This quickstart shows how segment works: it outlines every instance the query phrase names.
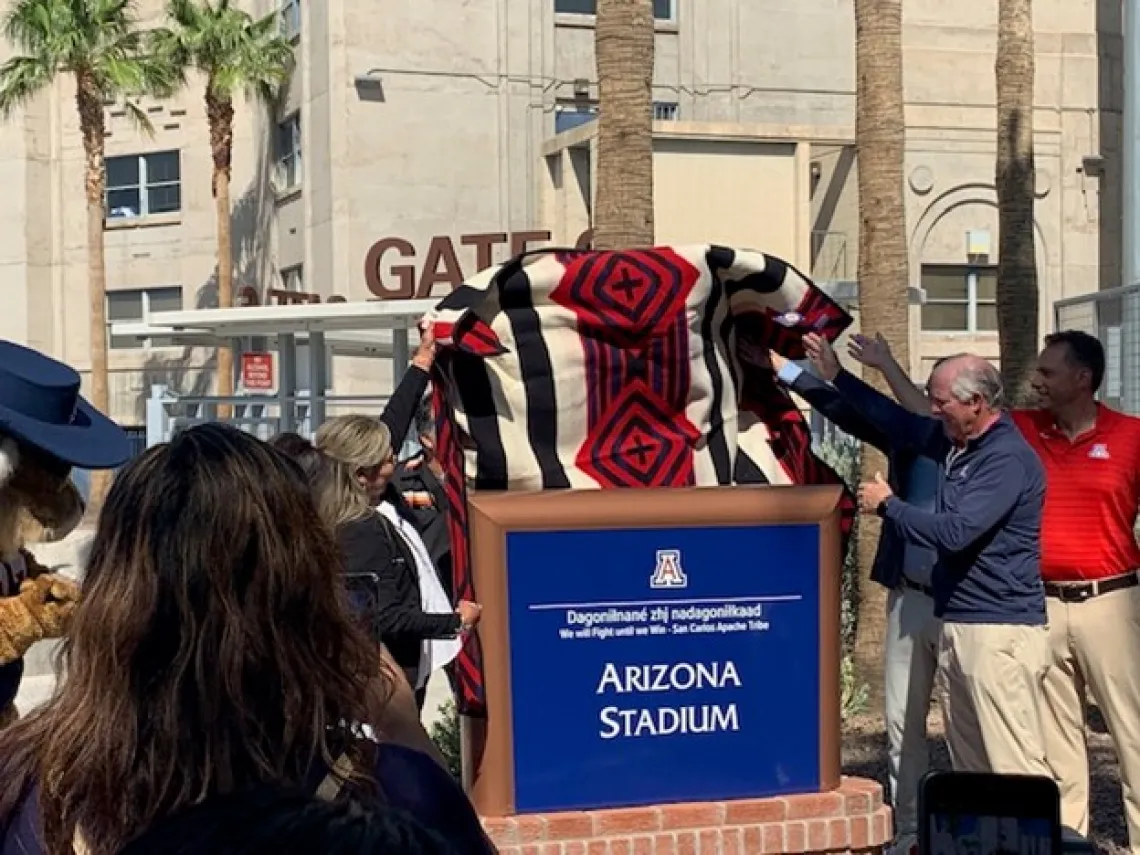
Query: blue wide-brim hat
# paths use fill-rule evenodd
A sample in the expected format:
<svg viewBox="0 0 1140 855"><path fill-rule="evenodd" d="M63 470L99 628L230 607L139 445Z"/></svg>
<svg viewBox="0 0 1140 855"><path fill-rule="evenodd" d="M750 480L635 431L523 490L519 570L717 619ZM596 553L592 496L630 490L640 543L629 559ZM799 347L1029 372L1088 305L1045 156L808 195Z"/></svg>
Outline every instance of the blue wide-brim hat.
<svg viewBox="0 0 1140 855"><path fill-rule="evenodd" d="M111 469L123 464L130 456L130 443L124 431L80 396L80 377L74 369L32 349L0 339L0 431L66 464L86 469Z"/></svg>

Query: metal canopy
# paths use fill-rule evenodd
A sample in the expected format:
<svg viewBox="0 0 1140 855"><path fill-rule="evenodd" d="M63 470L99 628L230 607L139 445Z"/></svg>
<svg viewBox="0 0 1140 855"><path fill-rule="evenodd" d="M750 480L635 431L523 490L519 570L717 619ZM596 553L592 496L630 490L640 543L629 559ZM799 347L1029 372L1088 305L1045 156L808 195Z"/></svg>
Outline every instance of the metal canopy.
<svg viewBox="0 0 1140 855"><path fill-rule="evenodd" d="M324 419L329 386L327 354L332 353L346 356L387 357L392 359L394 384L398 382L409 362L409 329L439 303L436 299L304 304L190 310L149 313L140 321L111 323L109 332L113 337L170 340L177 346L199 347L232 346L237 339L263 339L266 347L276 348L278 356L278 399L281 411L279 430L293 430L297 404L297 368L299 340L307 340L310 383L314 392L308 398L314 430ZM238 404L249 397L238 393L231 399Z"/></svg>
<svg viewBox="0 0 1140 855"><path fill-rule="evenodd" d="M188 346L212 346L235 338L254 337L276 338L280 336L310 333L362 332L385 330L406 330L439 303L436 299L376 301L204 309L150 313L141 321L111 323L111 335L118 337L153 338L173 338L178 344ZM364 345L372 337L356 335L342 337L346 345Z"/></svg>

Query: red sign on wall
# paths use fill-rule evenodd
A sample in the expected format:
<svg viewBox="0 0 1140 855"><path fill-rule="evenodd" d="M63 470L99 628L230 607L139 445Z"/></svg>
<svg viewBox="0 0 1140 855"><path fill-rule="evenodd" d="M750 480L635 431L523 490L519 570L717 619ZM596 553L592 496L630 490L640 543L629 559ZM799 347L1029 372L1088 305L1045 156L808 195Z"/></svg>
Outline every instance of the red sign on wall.
<svg viewBox="0 0 1140 855"><path fill-rule="evenodd" d="M271 391L274 387L273 357L271 353L259 352L248 352L241 354L241 382L244 389L248 391Z"/></svg>

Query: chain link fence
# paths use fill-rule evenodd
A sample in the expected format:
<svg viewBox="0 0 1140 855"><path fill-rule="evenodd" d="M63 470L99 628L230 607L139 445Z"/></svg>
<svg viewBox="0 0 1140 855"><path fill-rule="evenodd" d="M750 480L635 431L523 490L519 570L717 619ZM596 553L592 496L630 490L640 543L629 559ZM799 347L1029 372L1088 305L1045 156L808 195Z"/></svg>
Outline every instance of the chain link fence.
<svg viewBox="0 0 1140 855"><path fill-rule="evenodd" d="M1109 406L1132 415L1140 415L1140 284L1092 293L1056 302L1054 306L1055 330L1075 329L1085 332L1098 338L1104 347L1106 358L1106 371L1099 398Z"/></svg>

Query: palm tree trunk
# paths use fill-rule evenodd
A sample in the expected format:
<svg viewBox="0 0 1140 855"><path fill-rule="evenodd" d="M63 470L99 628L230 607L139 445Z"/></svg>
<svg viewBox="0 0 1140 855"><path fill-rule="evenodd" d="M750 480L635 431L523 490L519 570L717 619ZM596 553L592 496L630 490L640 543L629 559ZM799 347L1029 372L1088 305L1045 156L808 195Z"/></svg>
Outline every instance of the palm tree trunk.
<svg viewBox="0 0 1140 855"><path fill-rule="evenodd" d="M654 70L655 36L652 0L598 0L596 12L595 47L599 92L597 192L593 213L594 245L595 249L619 249L652 246L654 241L653 152L652 126L653 112L652 82Z"/></svg>
<svg viewBox="0 0 1140 855"><path fill-rule="evenodd" d="M1039 346L1038 289L1034 234L1034 202L1035 180L1033 136L1033 107L1035 66L1032 0L998 0L998 40L995 67L997 98L997 152L995 181L998 201L999 243L997 306L1001 369L1008 400L1015 405L1027 404L1032 397L1031 382Z"/></svg>
<svg viewBox="0 0 1140 855"><path fill-rule="evenodd" d="M905 121L903 91L902 22L902 0L855 0L857 100L856 105L856 140L860 220L858 263L860 325L864 333L882 333L901 365L908 366L908 262L904 198ZM855 662L876 711L882 707L884 673L883 649L886 629L886 591L869 577L879 535L880 520L865 515L860 521L857 542L860 576ZM861 480L871 481L878 472L886 473L886 462L881 453L865 444L861 455ZM889 391L881 375L875 371L865 379L889 395Z"/></svg>
<svg viewBox="0 0 1140 855"><path fill-rule="evenodd" d="M110 414L108 374L105 249L104 245L106 172L104 154L105 119L101 95L94 81L81 74L76 74L77 87L76 100L85 155L85 182L88 266L90 373L90 401L101 413ZM89 515L98 514L110 485L109 472L92 472L88 511Z"/></svg>
<svg viewBox="0 0 1140 855"><path fill-rule="evenodd" d="M214 97L211 86L207 86L206 103L213 163L212 188L216 210L218 304L222 309L233 306L233 273L230 188L233 134L233 105L229 99ZM232 396L234 375L233 352L230 347L220 346L217 351L217 387L219 396ZM231 414L231 406L224 405L219 408L219 417L228 418Z"/></svg>

